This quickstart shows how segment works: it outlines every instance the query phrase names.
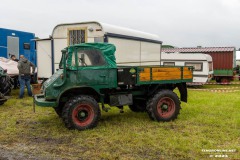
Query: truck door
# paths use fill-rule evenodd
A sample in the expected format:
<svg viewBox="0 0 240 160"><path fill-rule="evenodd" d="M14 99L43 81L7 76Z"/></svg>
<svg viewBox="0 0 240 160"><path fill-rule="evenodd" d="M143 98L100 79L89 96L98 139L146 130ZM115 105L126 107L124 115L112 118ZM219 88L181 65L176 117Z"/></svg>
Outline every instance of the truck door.
<svg viewBox="0 0 240 160"><path fill-rule="evenodd" d="M98 85L101 88L108 88L109 84L109 70L106 66L106 63L101 51L92 49L90 50L80 50L77 52L77 56L78 60L77 59L78 67L78 76L77 80L80 85L94 86Z"/></svg>

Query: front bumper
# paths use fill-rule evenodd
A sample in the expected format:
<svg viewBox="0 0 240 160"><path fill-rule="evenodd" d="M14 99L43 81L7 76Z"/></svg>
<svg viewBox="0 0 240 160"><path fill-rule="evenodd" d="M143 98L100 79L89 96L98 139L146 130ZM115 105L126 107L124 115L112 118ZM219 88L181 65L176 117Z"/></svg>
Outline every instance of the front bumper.
<svg viewBox="0 0 240 160"><path fill-rule="evenodd" d="M45 99L43 94L36 94L38 95L34 95L34 104L35 104L42 107L56 107L57 106L57 102L55 101L46 101L46 99Z"/></svg>

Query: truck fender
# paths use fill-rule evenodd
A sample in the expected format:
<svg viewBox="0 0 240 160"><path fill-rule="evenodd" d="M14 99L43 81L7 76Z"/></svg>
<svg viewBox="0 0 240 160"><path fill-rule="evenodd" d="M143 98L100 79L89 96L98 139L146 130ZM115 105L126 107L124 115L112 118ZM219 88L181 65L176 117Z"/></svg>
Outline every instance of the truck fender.
<svg viewBox="0 0 240 160"><path fill-rule="evenodd" d="M187 102L187 87L186 83L179 83L178 82L177 87L180 93L180 100L184 102Z"/></svg>
<svg viewBox="0 0 240 160"><path fill-rule="evenodd" d="M59 105L60 102L62 97L67 97L71 96L72 97L71 95L77 96L78 95L90 95L97 101L99 101L100 97L100 96L99 92L94 89L95 88L87 87L76 87L72 88L68 88L60 93L60 96L59 94L57 101Z"/></svg>

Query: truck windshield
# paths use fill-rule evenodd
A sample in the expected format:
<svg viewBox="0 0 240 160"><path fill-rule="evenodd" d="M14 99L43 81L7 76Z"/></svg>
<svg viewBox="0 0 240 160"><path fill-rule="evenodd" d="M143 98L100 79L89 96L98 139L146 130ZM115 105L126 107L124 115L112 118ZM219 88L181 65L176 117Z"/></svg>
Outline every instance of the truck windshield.
<svg viewBox="0 0 240 160"><path fill-rule="evenodd" d="M66 56L66 61L68 58L68 53L67 53L64 55L63 53L59 64L59 69L63 69L64 68L63 57L64 56Z"/></svg>
<svg viewBox="0 0 240 160"><path fill-rule="evenodd" d="M81 66L101 66L105 64L105 61L103 56L102 55L101 51L93 49L89 50L82 50L82 49L77 51L78 65ZM73 66L73 63L72 64Z"/></svg>
<svg viewBox="0 0 240 160"><path fill-rule="evenodd" d="M102 55L101 51L94 49L90 49L82 50L84 49L81 49L77 50L77 55L75 54L76 52L67 53L65 54L66 58L66 67L77 67L77 65L80 66L100 66L105 65L105 60L103 56ZM59 68L62 69L64 68L63 58L62 56L59 66ZM79 62L78 63L78 64L75 63ZM77 57L77 61L76 59Z"/></svg>

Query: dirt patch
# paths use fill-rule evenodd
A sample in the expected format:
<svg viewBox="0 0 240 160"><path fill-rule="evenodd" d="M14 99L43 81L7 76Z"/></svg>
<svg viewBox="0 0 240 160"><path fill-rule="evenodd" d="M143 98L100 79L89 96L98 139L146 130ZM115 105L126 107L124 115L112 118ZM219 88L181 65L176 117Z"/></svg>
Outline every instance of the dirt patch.
<svg viewBox="0 0 240 160"><path fill-rule="evenodd" d="M25 159L32 160L50 160L54 159L52 157L44 156L40 156L33 154L35 153L30 154L24 153L16 149L9 149L5 147L0 145L0 160L27 160Z"/></svg>

